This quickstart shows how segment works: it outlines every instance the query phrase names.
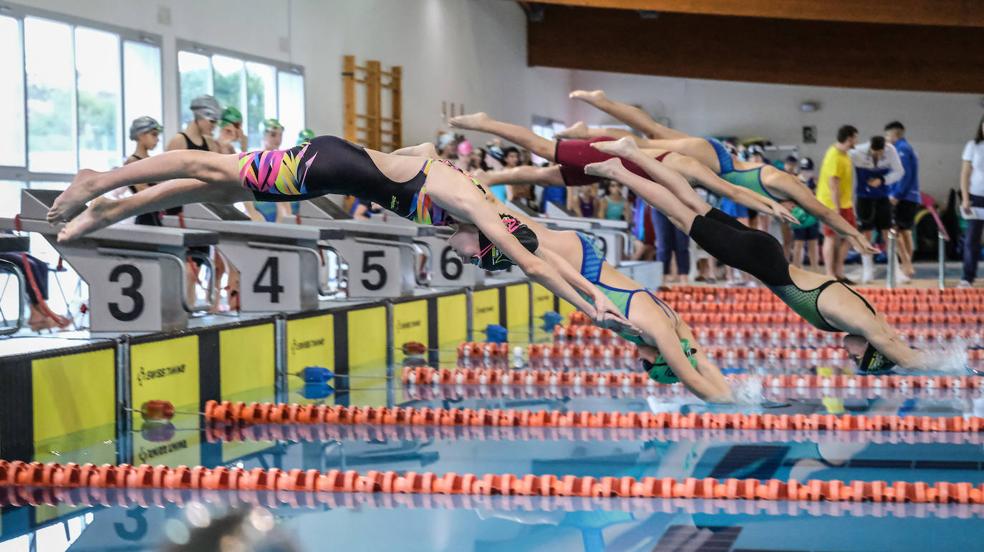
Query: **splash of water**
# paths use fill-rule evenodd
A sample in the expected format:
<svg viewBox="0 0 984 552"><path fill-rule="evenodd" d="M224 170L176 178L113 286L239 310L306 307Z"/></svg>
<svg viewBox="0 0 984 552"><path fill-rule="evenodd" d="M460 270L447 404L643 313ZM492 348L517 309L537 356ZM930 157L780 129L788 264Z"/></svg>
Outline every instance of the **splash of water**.
<svg viewBox="0 0 984 552"><path fill-rule="evenodd" d="M764 399L764 386L762 376L755 374L750 374L738 382L733 389L734 398L737 404L748 405L760 405Z"/></svg>
<svg viewBox="0 0 984 552"><path fill-rule="evenodd" d="M969 366L968 344L965 340L957 339L939 348L929 349L925 351L926 359L924 363L928 369L938 372L954 375L966 374Z"/></svg>

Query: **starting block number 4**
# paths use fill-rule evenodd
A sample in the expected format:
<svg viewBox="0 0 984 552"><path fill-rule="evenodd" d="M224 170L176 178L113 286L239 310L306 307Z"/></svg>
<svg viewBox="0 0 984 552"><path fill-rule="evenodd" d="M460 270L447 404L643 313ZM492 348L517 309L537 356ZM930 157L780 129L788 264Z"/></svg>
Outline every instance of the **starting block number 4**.
<svg viewBox="0 0 984 552"><path fill-rule="evenodd" d="M297 284L300 280L300 265L298 254L293 252L275 252L265 251L240 260L239 270L243 276L241 287L243 309L251 311L301 310L301 295Z"/></svg>

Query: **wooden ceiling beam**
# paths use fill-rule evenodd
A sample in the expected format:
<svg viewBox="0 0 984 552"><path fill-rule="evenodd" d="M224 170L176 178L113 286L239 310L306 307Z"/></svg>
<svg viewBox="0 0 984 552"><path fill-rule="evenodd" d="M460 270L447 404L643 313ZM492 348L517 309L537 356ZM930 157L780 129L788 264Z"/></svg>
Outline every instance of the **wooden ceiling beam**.
<svg viewBox="0 0 984 552"><path fill-rule="evenodd" d="M529 65L692 78L859 88L984 93L984 29L898 26L711 16L665 13L656 18L643 18L629 11L551 7L541 22L528 24L528 57Z"/></svg>
<svg viewBox="0 0 984 552"><path fill-rule="evenodd" d="M539 3L583 7L654 11L673 13L827 21L911 25L970 27L984 27L984 11L979 0L719 0L535 0Z"/></svg>

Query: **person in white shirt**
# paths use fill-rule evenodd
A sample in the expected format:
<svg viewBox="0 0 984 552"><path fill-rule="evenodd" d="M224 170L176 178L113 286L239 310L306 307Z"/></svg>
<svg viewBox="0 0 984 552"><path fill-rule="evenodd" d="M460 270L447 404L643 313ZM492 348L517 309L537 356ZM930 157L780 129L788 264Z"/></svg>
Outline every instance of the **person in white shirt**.
<svg viewBox="0 0 984 552"><path fill-rule="evenodd" d="M887 144L885 138L881 135L872 137L868 143L859 145L850 151L851 160L855 170L855 209L859 231L863 232L869 242L875 229L883 239L892 224L892 208L889 196L892 185L900 180L905 172L899 156L893 145ZM861 283L870 283L874 277L874 263L872 254L862 254L863 269ZM907 282L908 277L903 274L900 279Z"/></svg>
<svg viewBox="0 0 984 552"><path fill-rule="evenodd" d="M976 130L975 138L967 142L962 155L962 167L960 180L961 198L961 213L967 220L968 225L964 239L963 264L963 276L959 287L971 287L976 277L981 248L980 244L982 232L984 228L984 118L983 116Z"/></svg>

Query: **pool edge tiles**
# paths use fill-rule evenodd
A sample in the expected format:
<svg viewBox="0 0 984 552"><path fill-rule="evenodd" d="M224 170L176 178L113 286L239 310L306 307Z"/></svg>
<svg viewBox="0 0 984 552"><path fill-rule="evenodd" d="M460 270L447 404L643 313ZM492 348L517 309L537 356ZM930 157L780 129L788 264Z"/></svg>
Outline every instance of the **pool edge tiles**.
<svg viewBox="0 0 984 552"><path fill-rule="evenodd" d="M264 400L275 395L276 365L276 349L274 323L270 322L219 330L218 334L219 396L224 400L241 401ZM222 462L228 462L269 448L270 443L223 443L221 454Z"/></svg>
<svg viewBox="0 0 984 552"><path fill-rule="evenodd" d="M388 341L389 334L387 305L351 310L345 313L347 373L350 377L339 383L339 387L348 389L347 400L348 405L375 406L384 406L388 405L387 375L390 345Z"/></svg>
<svg viewBox="0 0 984 552"><path fill-rule="evenodd" d="M463 292L458 294L436 297L435 312L433 316L437 331L437 346L441 348L455 346L468 339L469 313L467 295Z"/></svg>
<svg viewBox="0 0 984 552"><path fill-rule="evenodd" d="M517 330L529 328L531 324L531 291L529 283L523 283L510 285L505 287L503 292L505 306L506 306L505 326L512 332Z"/></svg>
<svg viewBox="0 0 984 552"><path fill-rule="evenodd" d="M314 402L322 402L324 398L329 398L328 403L333 403L333 399L329 397L310 399L305 392L305 382L298 374L307 367L314 366L326 368L332 372L336 371L335 317L334 313L320 313L315 315L299 318L289 318L286 322L286 333L284 337L284 346L286 350L286 387L289 397L289 402L299 402L303 404Z"/></svg>
<svg viewBox="0 0 984 552"><path fill-rule="evenodd" d="M494 287L486 289L476 289L471 292L471 307L472 331L471 340L476 341L485 341L485 329L490 325L498 325L501 321L500 288Z"/></svg>
<svg viewBox="0 0 984 552"><path fill-rule="evenodd" d="M117 376L116 372L117 352L116 343L105 340L68 349L41 350L31 354L4 358L0 366L0 442L0 457L9 460L33 460L36 450L45 449L44 443L53 444L63 437L99 428L100 435L107 430L113 433L108 439L115 439L115 430L108 429L117 425Z"/></svg>

